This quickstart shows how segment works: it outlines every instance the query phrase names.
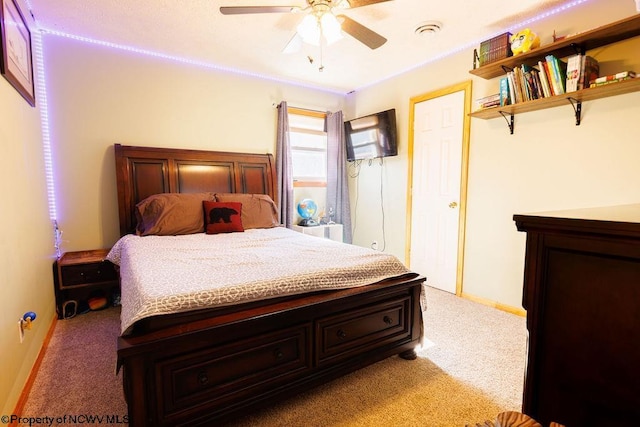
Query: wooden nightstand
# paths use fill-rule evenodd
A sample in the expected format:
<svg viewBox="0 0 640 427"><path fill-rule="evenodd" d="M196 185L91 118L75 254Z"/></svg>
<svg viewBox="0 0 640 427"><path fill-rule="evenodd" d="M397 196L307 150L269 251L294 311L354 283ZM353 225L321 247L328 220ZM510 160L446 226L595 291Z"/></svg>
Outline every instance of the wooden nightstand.
<svg viewBox="0 0 640 427"><path fill-rule="evenodd" d="M105 259L110 249L93 250L72 252L66 252L54 263L53 268L56 304L56 310L60 319L74 315L76 311L82 308L92 293L102 291L107 298L108 304L112 302L114 291L119 292L119 276L113 264ZM76 306L71 302L69 313L65 313L64 304L70 301L76 301Z"/></svg>

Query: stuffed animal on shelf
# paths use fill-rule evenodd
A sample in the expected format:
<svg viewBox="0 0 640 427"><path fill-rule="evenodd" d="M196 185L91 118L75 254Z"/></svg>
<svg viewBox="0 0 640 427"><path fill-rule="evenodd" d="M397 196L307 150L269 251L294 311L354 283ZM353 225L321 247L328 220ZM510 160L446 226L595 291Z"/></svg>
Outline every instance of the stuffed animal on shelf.
<svg viewBox="0 0 640 427"><path fill-rule="evenodd" d="M540 39L537 34L526 28L512 35L510 39L511 43L511 48L513 55L525 53L540 46Z"/></svg>

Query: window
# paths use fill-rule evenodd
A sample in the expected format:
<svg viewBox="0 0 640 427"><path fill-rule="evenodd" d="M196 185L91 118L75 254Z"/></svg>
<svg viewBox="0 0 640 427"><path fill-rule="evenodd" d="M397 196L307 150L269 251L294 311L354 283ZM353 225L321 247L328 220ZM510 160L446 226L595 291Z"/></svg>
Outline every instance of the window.
<svg viewBox="0 0 640 427"><path fill-rule="evenodd" d="M291 148L294 186L325 186L327 169L327 135L325 131L325 113L289 108L289 133Z"/></svg>
<svg viewBox="0 0 640 427"><path fill-rule="evenodd" d="M352 131L350 135L355 158L373 158L381 156L378 148L380 144L379 123L378 117L374 115L375 116L368 116L350 121Z"/></svg>

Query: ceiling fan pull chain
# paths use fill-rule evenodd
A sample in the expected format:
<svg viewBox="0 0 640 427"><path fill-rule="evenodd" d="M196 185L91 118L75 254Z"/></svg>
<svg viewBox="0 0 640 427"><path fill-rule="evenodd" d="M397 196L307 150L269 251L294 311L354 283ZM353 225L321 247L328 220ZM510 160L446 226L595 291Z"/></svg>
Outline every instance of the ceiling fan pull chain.
<svg viewBox="0 0 640 427"><path fill-rule="evenodd" d="M319 42L320 52L320 64L318 70L319 72L323 72L324 68L323 61L323 46L324 34L323 30L322 25L319 25L320 31L320 38Z"/></svg>

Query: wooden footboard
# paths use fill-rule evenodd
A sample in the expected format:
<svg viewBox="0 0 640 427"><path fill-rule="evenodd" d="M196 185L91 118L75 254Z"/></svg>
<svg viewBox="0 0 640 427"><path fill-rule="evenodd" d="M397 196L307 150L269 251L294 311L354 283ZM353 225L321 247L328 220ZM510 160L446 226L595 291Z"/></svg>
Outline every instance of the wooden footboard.
<svg viewBox="0 0 640 427"><path fill-rule="evenodd" d="M124 372L124 389L129 408L129 421L132 426L166 426L210 424L212 420L221 420L244 411L275 402L398 353L409 359L415 357L414 349L421 342L423 329L420 299L423 277L411 276L358 288L307 295L258 307L252 306L239 310L172 326L139 335L118 338L118 362Z"/></svg>

